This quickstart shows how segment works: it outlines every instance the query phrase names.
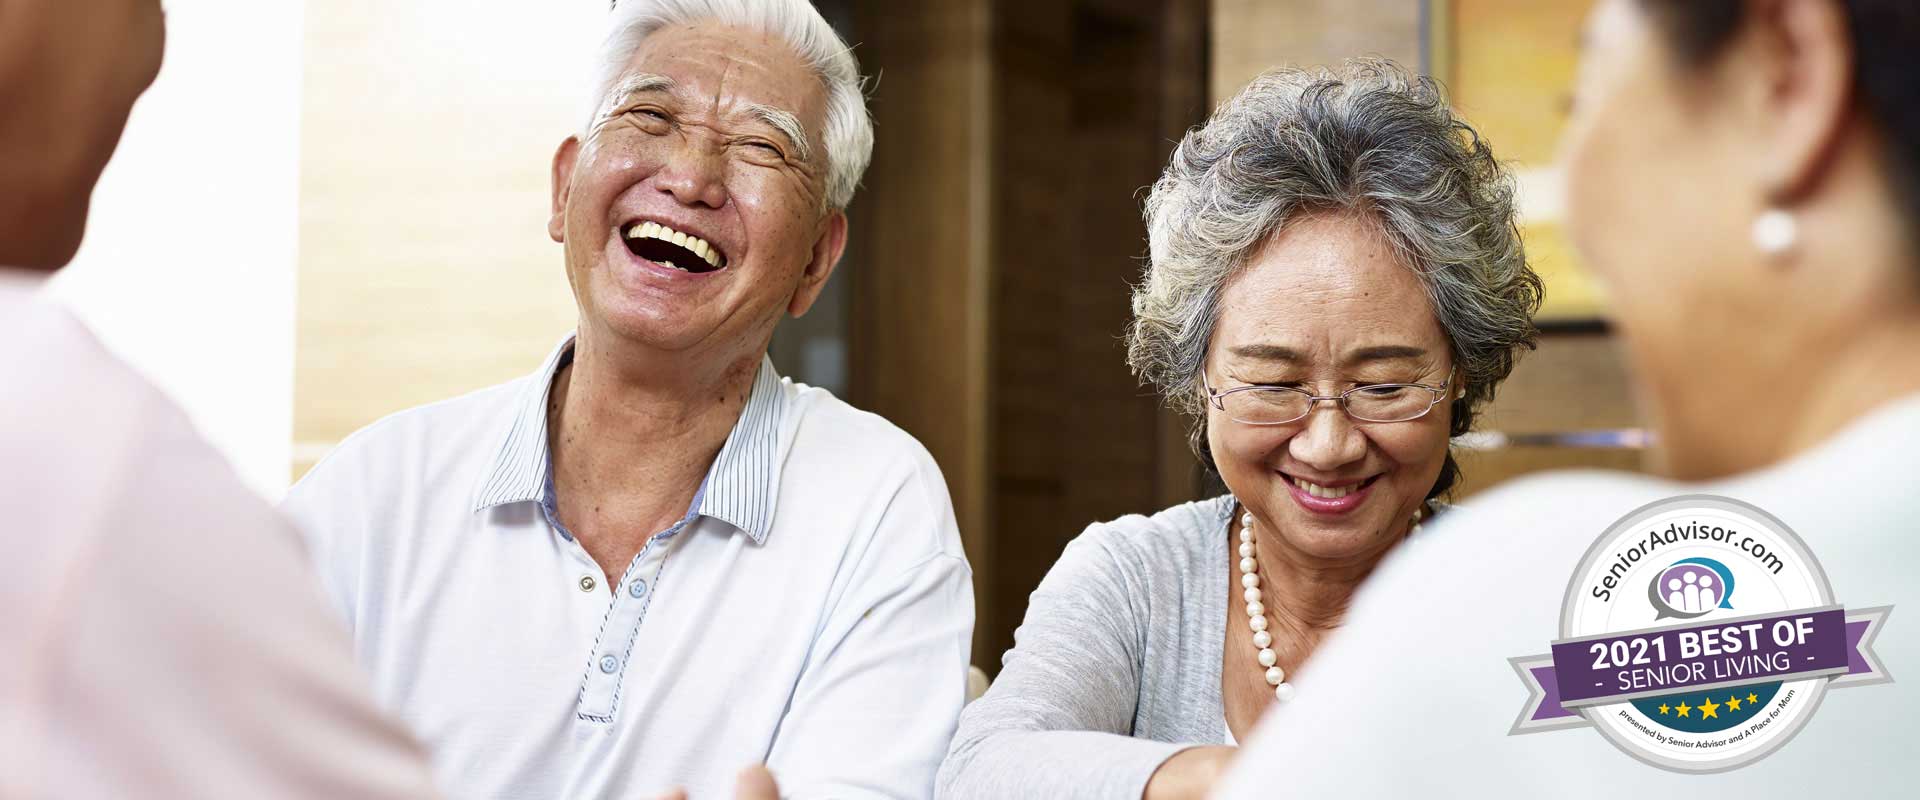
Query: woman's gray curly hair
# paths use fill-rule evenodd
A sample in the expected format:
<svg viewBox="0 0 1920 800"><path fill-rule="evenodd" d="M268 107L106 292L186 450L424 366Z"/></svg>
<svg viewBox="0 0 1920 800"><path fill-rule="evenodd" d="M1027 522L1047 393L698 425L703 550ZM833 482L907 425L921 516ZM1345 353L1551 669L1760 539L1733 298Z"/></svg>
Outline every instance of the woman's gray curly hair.
<svg viewBox="0 0 1920 800"><path fill-rule="evenodd" d="M1131 301L1134 318L1128 330L1128 362L1142 379L1155 385L1170 405L1194 417L1192 442L1208 469L1215 468L1206 444L1206 417L1200 375L1216 322L1222 290L1262 244L1299 212L1356 209L1375 218L1404 259L1415 268L1451 345L1461 391L1452 407L1452 436L1469 431L1475 415L1511 371L1521 348L1533 349L1537 332L1531 319L1541 300L1542 283L1527 264L1515 220L1513 180L1475 130L1453 114L1441 88L1429 78L1413 78L1392 62L1368 59L1349 62L1337 69L1279 69L1263 73L1182 140L1146 203L1151 259ZM1429 498L1444 494L1458 480L1458 466L1450 454Z"/></svg>

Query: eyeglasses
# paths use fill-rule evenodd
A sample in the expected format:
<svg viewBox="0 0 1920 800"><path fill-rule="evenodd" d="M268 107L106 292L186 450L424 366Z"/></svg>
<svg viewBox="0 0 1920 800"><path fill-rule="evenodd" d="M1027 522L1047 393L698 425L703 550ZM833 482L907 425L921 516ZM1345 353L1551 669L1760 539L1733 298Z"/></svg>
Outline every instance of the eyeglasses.
<svg viewBox="0 0 1920 800"><path fill-rule="evenodd" d="M1216 392L1203 374L1210 403L1235 421L1243 424L1265 426L1288 424L1307 417L1320 401L1336 402L1349 417L1360 421L1381 423L1404 422L1422 417L1446 398L1452 375L1450 371L1447 381L1438 386L1419 384L1374 384L1357 386L1337 395L1318 396L1302 389L1281 386L1251 385Z"/></svg>

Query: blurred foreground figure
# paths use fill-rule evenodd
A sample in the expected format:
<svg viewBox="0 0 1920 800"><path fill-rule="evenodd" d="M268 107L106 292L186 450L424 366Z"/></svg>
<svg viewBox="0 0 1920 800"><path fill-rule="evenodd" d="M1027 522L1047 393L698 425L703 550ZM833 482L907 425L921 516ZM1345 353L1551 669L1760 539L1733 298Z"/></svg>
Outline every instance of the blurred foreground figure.
<svg viewBox="0 0 1920 800"><path fill-rule="evenodd" d="M157 0L0 0L0 341L0 580L0 798L422 798L433 793L423 755L399 727L380 716L352 661L346 635L329 613L292 530L252 494L161 393L107 353L73 316L36 298L43 280L73 257L84 231L90 194L117 143L131 107L160 67L164 24Z"/></svg>
<svg viewBox="0 0 1920 800"><path fill-rule="evenodd" d="M1301 699L1270 714L1237 761L1220 797L1564 797L1911 797L1919 781L1920 617L1920 497L1912 464L1920 448L1920 90L1920 6L1906 0L1605 0L1593 10L1565 154L1571 229L1586 260L1606 282L1668 473L1682 483L1600 472L1533 478L1466 503L1372 581L1354 604L1346 626L1305 671ZM1693 492L1722 495L1760 507L1795 530L1830 581L1831 600L1846 607L1893 606L1872 648L1895 682L1813 693L1812 716L1787 740L1766 729L1793 698L1764 699L1758 691L1683 692L1679 701L1608 705L1593 727L1509 735L1527 693L1506 659L1544 653L1562 626L1561 605L1608 587L1567 584L1589 547L1617 520L1651 502ZM1694 575L1617 587L1644 612L1664 601L1706 624L1768 610L1761 569L1738 587ZM1669 772L1707 759L1653 749L1685 728L1725 731L1728 758L1760 757L1707 775ZM1596 728L1636 716L1659 723L1611 744ZM1718 609L1687 602L1685 585L1714 587ZM1682 623L1635 612L1634 628ZM1656 569L1685 546L1652 550ZM1729 714L1755 714L1747 723L1725 728ZM1681 595L1648 597L1650 586Z"/></svg>

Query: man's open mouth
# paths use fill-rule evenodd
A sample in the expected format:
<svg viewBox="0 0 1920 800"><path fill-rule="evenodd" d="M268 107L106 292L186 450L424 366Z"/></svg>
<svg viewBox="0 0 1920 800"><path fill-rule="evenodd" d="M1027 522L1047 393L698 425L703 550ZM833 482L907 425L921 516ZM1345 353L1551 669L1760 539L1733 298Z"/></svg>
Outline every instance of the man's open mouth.
<svg viewBox="0 0 1920 800"><path fill-rule="evenodd" d="M692 273L706 273L726 268L727 260L720 250L699 237L676 231L658 223L642 221L631 224L623 233L625 244L634 255L675 269Z"/></svg>

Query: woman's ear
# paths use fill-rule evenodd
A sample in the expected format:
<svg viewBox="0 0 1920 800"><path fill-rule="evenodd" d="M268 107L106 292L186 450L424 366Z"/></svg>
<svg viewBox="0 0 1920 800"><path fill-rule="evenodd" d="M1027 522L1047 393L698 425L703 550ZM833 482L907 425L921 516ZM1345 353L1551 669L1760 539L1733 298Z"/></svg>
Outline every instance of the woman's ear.
<svg viewBox="0 0 1920 800"><path fill-rule="evenodd" d="M1769 205L1788 205L1814 191L1828 173L1855 112L1853 44L1843 4L1823 0L1770 0L1750 4L1751 28L1743 40L1746 53L1732 67L1747 71L1756 82L1751 119L1760 126L1764 136L1751 172L1761 181L1760 191Z"/></svg>

